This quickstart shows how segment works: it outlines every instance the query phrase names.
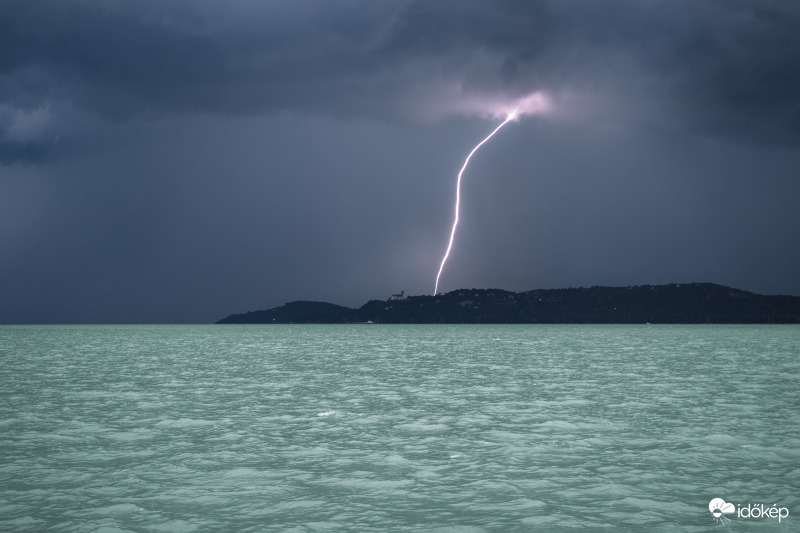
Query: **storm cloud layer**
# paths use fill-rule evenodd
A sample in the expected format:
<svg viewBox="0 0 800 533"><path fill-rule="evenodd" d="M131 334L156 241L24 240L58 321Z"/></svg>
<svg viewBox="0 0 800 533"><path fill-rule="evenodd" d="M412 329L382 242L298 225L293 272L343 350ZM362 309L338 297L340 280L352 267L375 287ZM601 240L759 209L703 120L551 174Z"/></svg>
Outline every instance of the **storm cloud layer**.
<svg viewBox="0 0 800 533"><path fill-rule="evenodd" d="M547 100L547 111L513 123L476 157L464 182L461 227L441 288L496 287L513 290L567 286L712 281L758 292L800 294L800 252L797 245L800 147L800 7L793 1L400 1L278 2L10 0L0 3L0 270L0 322L207 322L230 313L274 306L293 299L322 299L351 306L395 292L430 293L449 229L455 174L467 152L497 124L497 112L534 93Z"/></svg>

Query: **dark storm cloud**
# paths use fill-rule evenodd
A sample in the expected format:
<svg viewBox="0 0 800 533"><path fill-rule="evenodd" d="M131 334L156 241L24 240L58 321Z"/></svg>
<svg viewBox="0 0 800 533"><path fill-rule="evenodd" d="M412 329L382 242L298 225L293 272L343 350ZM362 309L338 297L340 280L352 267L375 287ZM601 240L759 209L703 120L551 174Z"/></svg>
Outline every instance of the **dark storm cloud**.
<svg viewBox="0 0 800 533"><path fill-rule="evenodd" d="M197 111L233 113L272 110L291 104L297 90L308 96L324 96L349 69L358 68L361 32L357 26L374 21L345 20L341 12L328 13L330 8L298 8L299 14L285 13L280 4L272 9L254 4L242 7L215 4L144 2L126 4L98 2L9 2L0 27L3 51L0 67L4 76L3 99L29 107L50 99L68 99L111 118L127 118L134 114ZM37 83L15 84L15 76L24 76L29 68L44 71Z"/></svg>
<svg viewBox="0 0 800 533"><path fill-rule="evenodd" d="M417 2L401 14L389 47L413 57L439 56L453 77L484 90L546 90L556 97L576 95L591 102L597 109L580 109L592 117L614 115L618 121L632 120L711 136L730 136L761 142L775 141L796 144L800 130L800 6L791 2L676 2L600 1L594 2L515 2L473 3ZM472 71L474 57L490 56L494 60ZM451 56L464 57L463 65L450 61Z"/></svg>
<svg viewBox="0 0 800 533"><path fill-rule="evenodd" d="M731 136L750 141L795 144L800 133L800 38L800 7L794 2L595 1L419 1L402 3L336 2L251 3L38 1L7 0L0 21L0 103L19 112L70 106L117 121L139 116L152 118L175 113L248 114L290 109L319 113L406 118L428 113L451 98L501 95L512 98L543 89L581 121L612 116L619 121L643 121L651 126L714 136ZM5 134L0 123L1 160L33 159L54 153L52 138L32 139L23 144ZM64 135L79 135L60 114L54 113L49 128Z"/></svg>

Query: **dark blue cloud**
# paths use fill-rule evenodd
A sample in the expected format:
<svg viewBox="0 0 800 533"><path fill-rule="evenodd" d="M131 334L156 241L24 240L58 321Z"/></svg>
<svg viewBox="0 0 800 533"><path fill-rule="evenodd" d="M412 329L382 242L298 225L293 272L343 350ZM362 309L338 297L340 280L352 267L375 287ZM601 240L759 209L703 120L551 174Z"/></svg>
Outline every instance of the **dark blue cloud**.
<svg viewBox="0 0 800 533"><path fill-rule="evenodd" d="M513 96L543 90L553 94L582 94L631 121L645 117L656 127L670 124L686 132L764 142L796 144L800 127L798 85L800 81L799 6L788 2L601 1L597 2L459 1L397 3L387 7L356 1L333 5L304 2L274 5L141 2L134 4L8 0L0 28L0 103L27 108L62 101L115 121L177 113L262 114L287 109L355 116L409 117L416 105L407 96L445 98L441 88L458 84L463 95L501 93ZM5 149L6 158L32 156L36 149Z"/></svg>

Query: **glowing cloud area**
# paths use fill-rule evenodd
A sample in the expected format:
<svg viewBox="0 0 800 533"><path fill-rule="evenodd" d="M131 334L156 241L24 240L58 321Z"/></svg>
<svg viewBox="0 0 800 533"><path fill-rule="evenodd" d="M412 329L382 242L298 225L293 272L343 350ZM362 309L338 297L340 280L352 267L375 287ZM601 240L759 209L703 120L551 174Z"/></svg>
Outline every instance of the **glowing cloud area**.
<svg viewBox="0 0 800 533"><path fill-rule="evenodd" d="M507 112L507 116L512 114L514 119L520 117L527 115L539 115L548 113L552 109L549 100L540 92L536 92L518 101L513 109L513 110Z"/></svg>
<svg viewBox="0 0 800 533"><path fill-rule="evenodd" d="M446 102L438 108L437 113L469 115L482 117L490 119L504 120L513 114L517 118L529 115L544 115L552 111L552 104L544 93L537 91L521 98L514 98L480 95L463 95L457 89L447 95Z"/></svg>

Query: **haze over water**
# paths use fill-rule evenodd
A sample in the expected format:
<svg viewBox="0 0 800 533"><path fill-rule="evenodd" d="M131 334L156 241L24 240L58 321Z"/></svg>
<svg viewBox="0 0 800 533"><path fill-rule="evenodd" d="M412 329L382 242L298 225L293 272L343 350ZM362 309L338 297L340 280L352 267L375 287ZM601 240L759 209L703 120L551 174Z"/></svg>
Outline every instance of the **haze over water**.
<svg viewBox="0 0 800 533"><path fill-rule="evenodd" d="M732 518L726 525L734 531L796 531L800 509L800 326L663 326L571 325L399 326L0 326L0 529L11 531L556 531L578 528L636 531L709 531L717 527L707 505L716 496L734 503L786 507L791 514L785 520Z"/></svg>

